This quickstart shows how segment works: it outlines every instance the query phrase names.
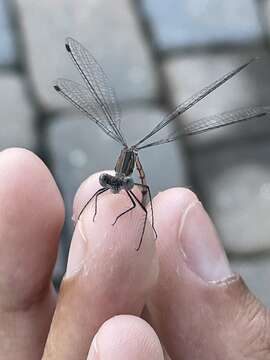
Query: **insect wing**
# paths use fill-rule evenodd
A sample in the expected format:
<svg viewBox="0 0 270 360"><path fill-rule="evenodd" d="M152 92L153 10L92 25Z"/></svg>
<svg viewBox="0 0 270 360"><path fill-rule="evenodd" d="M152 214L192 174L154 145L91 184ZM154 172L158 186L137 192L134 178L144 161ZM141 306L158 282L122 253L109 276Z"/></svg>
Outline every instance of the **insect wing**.
<svg viewBox="0 0 270 360"><path fill-rule="evenodd" d="M94 99L101 108L103 115L112 129L124 146L126 142L120 128L120 111L114 91L110 85L107 77L101 67L87 49L85 49L79 42L69 37L66 41L66 47L83 78Z"/></svg>
<svg viewBox="0 0 270 360"><path fill-rule="evenodd" d="M166 126L172 121L185 112L197 103L207 96L234 76L249 65L249 64L256 59L251 59L251 60L228 73L204 88L194 95L189 98L181 104L179 105L159 123L155 126L153 130L151 131L142 139L136 144L134 146L135 148L149 138Z"/></svg>
<svg viewBox="0 0 270 360"><path fill-rule="evenodd" d="M56 91L57 91L77 108L84 113L93 121L107 134L115 140L119 142L119 139L116 137L114 132L109 125L105 119L100 107L92 96L88 89L82 85L70 80L64 79L58 79L54 87Z"/></svg>
<svg viewBox="0 0 270 360"><path fill-rule="evenodd" d="M253 107L234 110L211 116L199 119L190 123L191 124L182 125L182 129L173 133L168 137L142 146L136 149L139 150L145 148L159 145L174 141L184 136L189 136L199 134L208 131L223 127L228 125L252 119L257 117L261 117L266 115L270 113L270 106L259 106L257 107Z"/></svg>

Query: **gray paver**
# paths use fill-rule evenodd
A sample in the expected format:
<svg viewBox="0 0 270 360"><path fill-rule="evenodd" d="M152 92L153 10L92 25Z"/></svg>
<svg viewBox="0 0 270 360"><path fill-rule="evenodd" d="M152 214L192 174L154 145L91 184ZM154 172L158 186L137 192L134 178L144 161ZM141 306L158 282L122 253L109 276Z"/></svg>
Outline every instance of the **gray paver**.
<svg viewBox="0 0 270 360"><path fill-rule="evenodd" d="M142 3L148 17L148 21L152 27L153 34L157 44L162 50L168 50L172 48L206 46L216 44L222 45L227 44L238 44L249 43L255 41L257 42L262 39L262 31L257 14L255 1L251 0L228 0L224 1L194 0L185 1L173 0L164 1L160 0L143 0Z"/></svg>
<svg viewBox="0 0 270 360"><path fill-rule="evenodd" d="M117 5L113 2L108 0L92 1L83 0L79 3L71 0L54 1L42 0L38 2L31 0L18 0L19 10L21 15L23 28L26 41L30 72L39 98L42 104L53 109L70 106L52 90L52 81L59 77L78 79L78 75L64 48L64 41L67 36L72 36L88 48L102 65L115 87L120 100L141 99L149 99L154 97L156 92L156 84L154 71L147 46L138 26L133 9L130 3L124 0L118 0Z"/></svg>
<svg viewBox="0 0 270 360"><path fill-rule="evenodd" d="M36 136L34 126L34 115L33 110L26 96L26 90L23 79L14 73L5 73L0 76L0 109L1 115L0 122L1 126L0 139L0 150L9 147L18 146L27 148L33 150L36 144Z"/></svg>
<svg viewBox="0 0 270 360"><path fill-rule="evenodd" d="M231 265L234 271L240 274L244 279L246 283L250 289L266 306L270 306L270 292L269 288L270 268L270 256L266 257L261 257L249 259L235 259L231 261Z"/></svg>
<svg viewBox="0 0 270 360"><path fill-rule="evenodd" d="M7 1L3 0L0 0L0 31L1 35L0 48L0 65L10 65L14 63L16 58L16 52L14 40L14 35L12 30L10 21L7 10Z"/></svg>
<svg viewBox="0 0 270 360"><path fill-rule="evenodd" d="M220 150L210 151L206 153L197 154L193 159L193 170L196 175L201 191L211 215L219 230L226 249L232 253L239 253L243 254L247 253L262 252L270 249L270 224L269 220L270 206L270 166L269 162L270 152L270 141L260 142L261 143L231 146Z"/></svg>
<svg viewBox="0 0 270 360"><path fill-rule="evenodd" d="M68 116L66 115L61 115L50 125L48 133L48 140L52 155L54 173L63 193L66 204L67 212L67 234L66 241L69 242L73 228L71 221L72 204L74 195L81 182L92 173L106 169L113 169L118 155L121 148L117 143L112 140L85 117L81 118L78 114ZM140 158L143 164L153 195L160 191L173 186L185 185L188 181L185 166L183 153L179 144L175 143L158 147L155 149L149 149L142 152ZM123 114L123 120L122 127L129 138L131 144L136 139L137 139L149 129L149 131L163 114L160 110L154 107L142 107L134 109L128 108ZM166 171L162 170L166 167Z"/></svg>
<svg viewBox="0 0 270 360"><path fill-rule="evenodd" d="M255 61L248 67L204 99L185 114L185 120L190 121L218 113L247 106L262 105L270 105L270 73L269 71L270 59L268 52L258 49L251 53L238 51L212 54L190 55L174 58L164 63L164 69L170 88L169 94L172 98L175 106L192 95L233 69L244 63L255 56L259 56L259 60ZM189 137L190 145L197 146L201 150L202 146L212 144L222 140L223 142L241 137L253 136L264 133L270 132L270 124L269 117L265 117L257 120L239 124L210 132L194 137Z"/></svg>
<svg viewBox="0 0 270 360"><path fill-rule="evenodd" d="M268 38L270 35L270 1L268 0L262 0L264 1L259 1L258 3L261 9L261 11L264 17L264 24L268 33Z"/></svg>

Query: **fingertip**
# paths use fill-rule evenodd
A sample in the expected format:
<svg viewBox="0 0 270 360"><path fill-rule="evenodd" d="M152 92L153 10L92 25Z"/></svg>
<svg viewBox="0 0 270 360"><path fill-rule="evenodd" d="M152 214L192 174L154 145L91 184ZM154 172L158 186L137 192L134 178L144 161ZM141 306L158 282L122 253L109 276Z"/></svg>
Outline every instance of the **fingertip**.
<svg viewBox="0 0 270 360"><path fill-rule="evenodd" d="M126 297L128 291L138 294L142 305L146 295L156 282L158 275L158 260L155 247L155 237L151 225L147 219L145 230L143 230L143 224L146 214L137 203L135 208L131 208L131 202L127 194L123 191L116 195L108 191L101 194L97 199L93 199L87 206L77 221L71 244L65 279L69 279L75 276L90 278L95 268L95 277L93 283L102 289L107 282L108 292L119 287L119 295L122 290ZM84 205L95 193L101 187L98 180L100 172L91 176L83 182L76 194L74 202L75 219ZM137 250L142 237L142 242L139 250ZM117 216L124 214L115 222ZM123 214L127 209L131 209L128 213ZM94 219L95 208L96 206L96 215ZM86 281L87 288L90 282Z"/></svg>
<svg viewBox="0 0 270 360"><path fill-rule="evenodd" d="M157 239L157 247L163 250L168 248L172 242L176 242L177 240L180 225L183 217L187 209L193 204L199 202L198 198L194 192L186 188L180 187L178 188L171 188L160 193L153 199L153 203L155 220L157 231L159 235Z"/></svg>
<svg viewBox="0 0 270 360"><path fill-rule="evenodd" d="M118 194L114 194L109 190L99 194L97 198L94 196L98 190L102 188L99 182L99 177L104 171L94 174L89 177L82 183L77 192L74 199L73 212L73 220L77 222L80 213L80 219L77 228L84 239L99 239L98 246L104 241L109 241L108 247L114 246L117 247L120 243L123 251L127 244L133 253L137 248L143 234L142 248L139 249L138 253L144 253L148 248L152 253L155 243L155 237L147 216L147 221L145 230L143 233L143 222L146 214L136 201L134 209L120 217L116 222L117 217L131 207L132 203L126 192L122 191ZM110 170L105 172L111 174L115 173ZM81 211L87 203L85 210L81 213ZM138 188L133 191L138 194ZM97 210L96 216L94 216L95 210ZM92 242L93 248L96 244ZM128 237L129 241L125 241ZM88 202L93 197L89 204Z"/></svg>
<svg viewBox="0 0 270 360"><path fill-rule="evenodd" d="M71 245L66 275L65 278L70 277L82 270L87 273L89 266L93 266L89 259L94 258L94 263L101 261L105 270L107 267L136 269L133 275L143 279L141 286L144 287L147 279L151 278L151 282L155 282L158 274L158 264L155 249L155 240L153 229L147 219L145 230L143 230L143 225L145 213L138 204L126 214L122 213L131 208L132 204L127 194L123 192L115 195L108 191L101 194L97 199L93 198L87 206L77 221ZM74 218L78 219L78 215L83 207L101 187L98 181L100 172L91 176L85 181L82 184L78 190L74 202ZM148 276L145 276L144 270L148 267ZM140 248L137 247L142 237L142 242ZM116 221L117 217L122 214L123 215ZM96 206L96 216L94 216L95 211Z"/></svg>
<svg viewBox="0 0 270 360"><path fill-rule="evenodd" d="M184 208L194 201L199 201L197 195L191 190L187 188L181 187L174 187L161 192L154 198L155 206L162 207L166 204L166 207L169 206L176 204L176 205Z"/></svg>
<svg viewBox="0 0 270 360"><path fill-rule="evenodd" d="M12 202L9 198L16 200L16 207L11 210L16 210L17 214L21 211L25 214L24 210L31 211L36 214L37 207L42 209L46 214L46 218L49 216L52 221L59 227L63 226L65 212L63 199L52 175L50 171L43 161L35 154L31 151L23 148L8 148L1 152L0 153L0 175L1 183L0 185L3 189L2 194L8 201L12 207ZM27 199L32 199L28 204ZM22 204L23 208L19 209Z"/></svg>
<svg viewBox="0 0 270 360"><path fill-rule="evenodd" d="M148 359L157 360L164 360L163 351L158 337L150 325L139 317L128 315L119 315L107 320L101 327L97 333L91 345L88 360L107 359L115 359L144 360Z"/></svg>
<svg viewBox="0 0 270 360"><path fill-rule="evenodd" d="M51 272L56 258L59 235L64 221L64 209L62 197L50 172L44 163L35 154L28 150L20 148L11 148L0 152L0 242L1 248L0 259L1 281L5 291L0 292L5 295L2 301L15 306L32 301L49 284ZM16 269L20 266L20 272Z"/></svg>

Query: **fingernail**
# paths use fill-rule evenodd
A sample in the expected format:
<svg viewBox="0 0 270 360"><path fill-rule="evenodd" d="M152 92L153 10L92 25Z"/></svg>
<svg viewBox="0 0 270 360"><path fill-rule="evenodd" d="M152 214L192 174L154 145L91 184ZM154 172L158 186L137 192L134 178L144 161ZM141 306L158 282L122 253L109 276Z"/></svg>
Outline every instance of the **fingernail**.
<svg viewBox="0 0 270 360"><path fill-rule="evenodd" d="M225 280L233 276L226 254L222 245L221 244L215 229L208 215L199 201L195 201L189 205L183 214L179 230L179 235L181 247L185 261L189 268L196 274L205 281L210 282L217 282Z"/></svg>
<svg viewBox="0 0 270 360"><path fill-rule="evenodd" d="M68 278L73 276L79 272L83 266L84 262L87 245L87 241L82 230L82 224L81 220L78 220L74 232L70 248L65 278Z"/></svg>
<svg viewBox="0 0 270 360"><path fill-rule="evenodd" d="M99 352L98 349L97 340L97 336L96 334L92 342L88 356L87 360L100 360Z"/></svg>

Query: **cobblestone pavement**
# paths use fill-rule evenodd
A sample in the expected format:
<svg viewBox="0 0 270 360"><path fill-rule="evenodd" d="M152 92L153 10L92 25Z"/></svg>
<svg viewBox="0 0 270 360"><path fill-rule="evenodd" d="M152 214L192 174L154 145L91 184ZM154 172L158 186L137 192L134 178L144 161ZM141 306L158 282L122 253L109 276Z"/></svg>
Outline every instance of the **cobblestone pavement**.
<svg viewBox="0 0 270 360"><path fill-rule="evenodd" d="M124 127L131 140L138 137L157 123L164 113L207 84L254 55L260 59L189 112L185 118L195 118L247 105L270 104L270 0L223 0L217 3L206 0L191 0L184 2L177 0L162 1L158 0L84 0L77 2L70 0L0 0L0 70L1 148L12 146L22 146L33 150L42 157L54 174L63 194L67 209L67 219L63 233L58 262L55 271L55 281L59 282L63 274L72 231L71 216L72 200L79 183L93 172L113 167L119 149L108 138L86 119L76 112L53 91L51 82L60 76L76 79L78 75L64 50L64 38L71 35L89 48L103 66L115 88L123 109ZM269 283L270 279L270 130L269 119L260 119L195 137L184 142L173 143L144 153L142 159L147 172L149 181L154 193L171 186L188 186L197 192L214 219L234 268L241 273L249 285L264 302L270 305ZM160 163L166 164L166 171L160 172Z"/></svg>

